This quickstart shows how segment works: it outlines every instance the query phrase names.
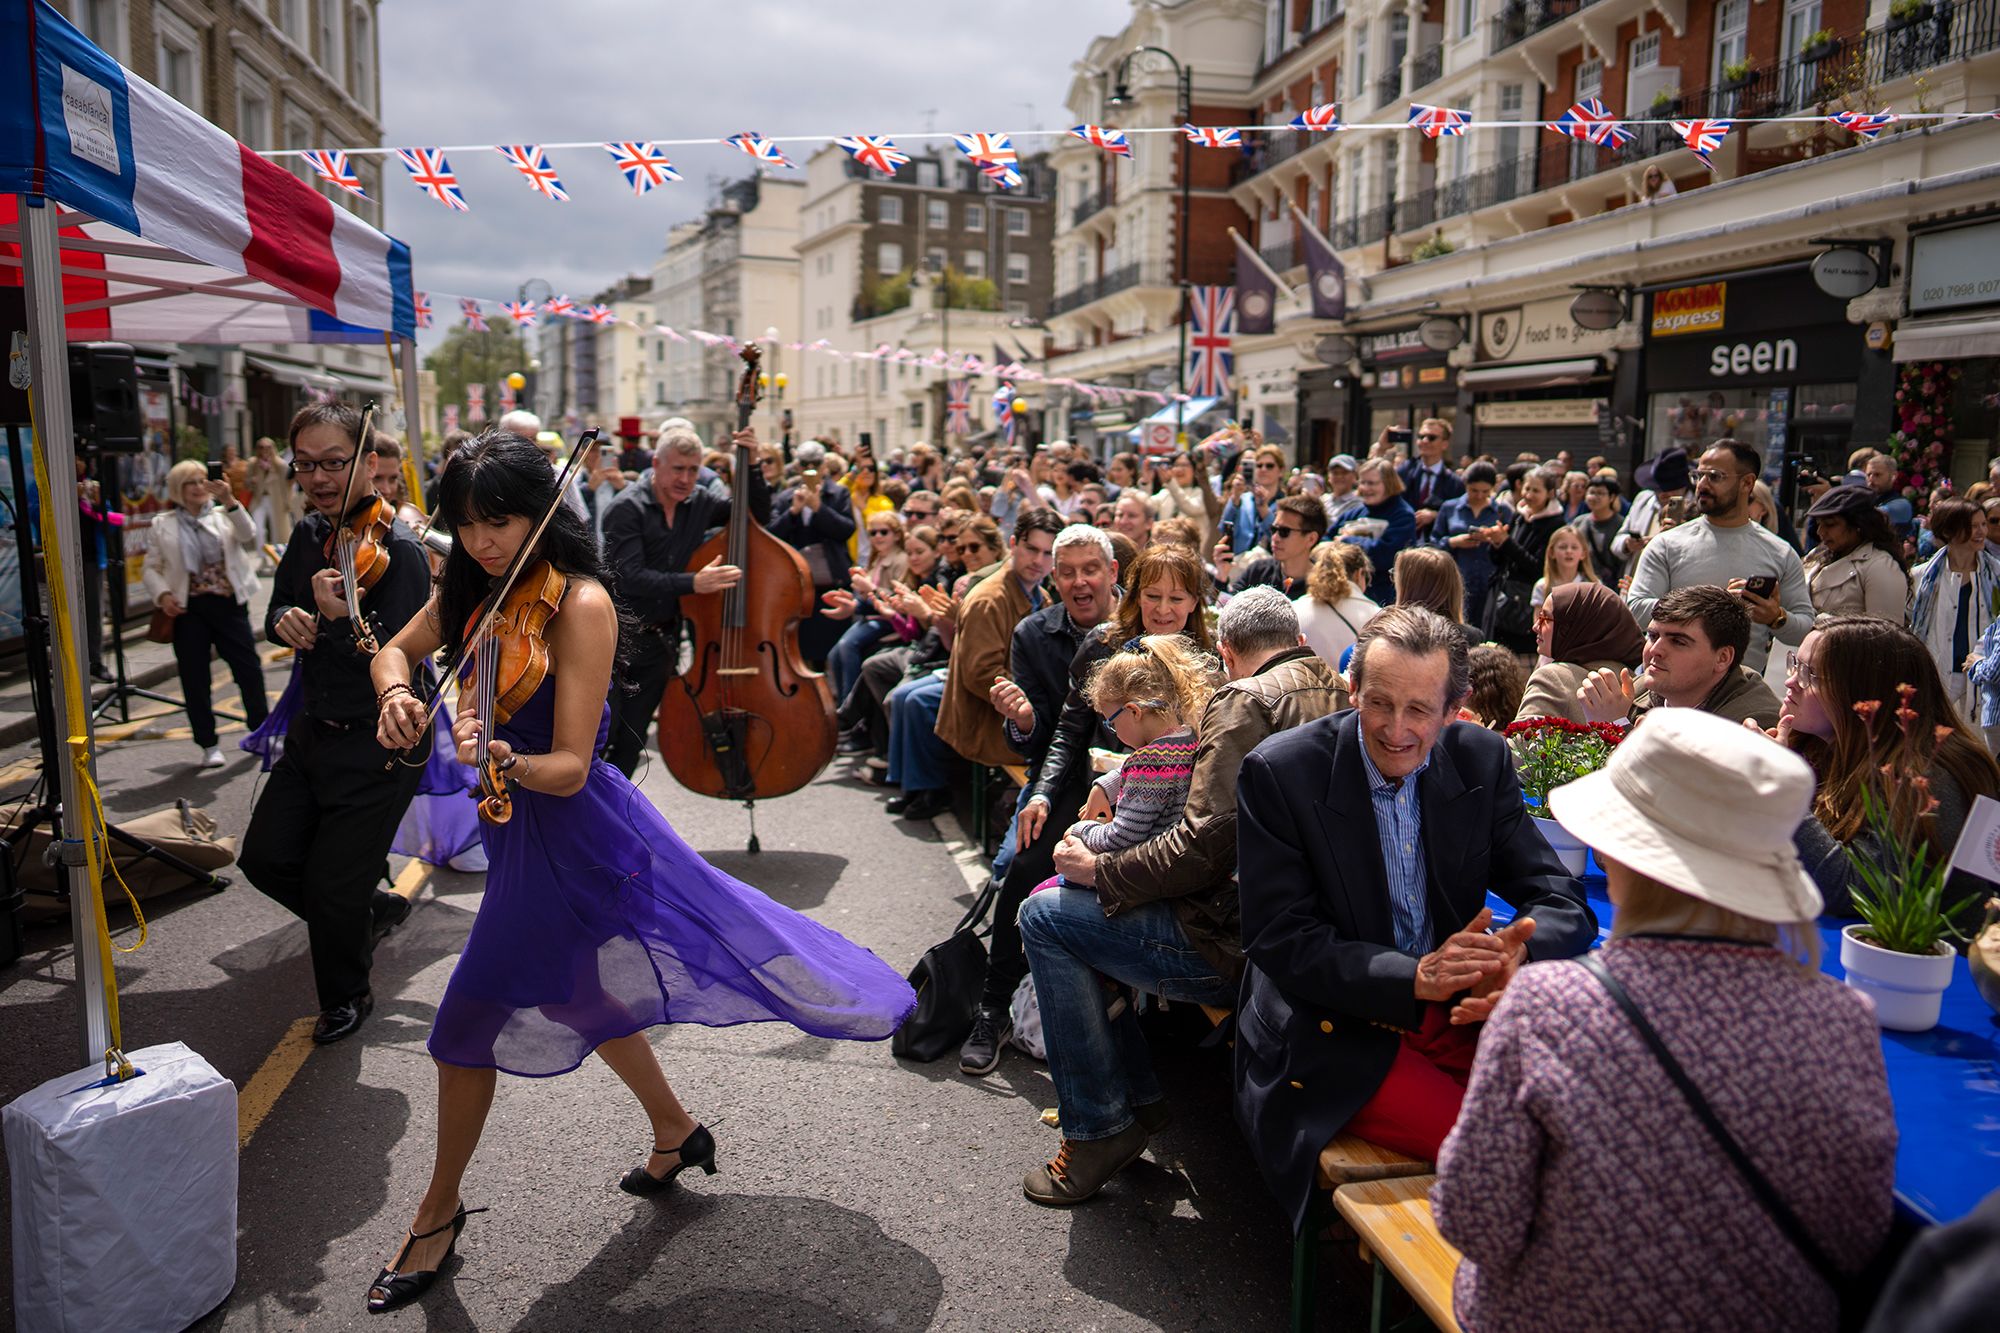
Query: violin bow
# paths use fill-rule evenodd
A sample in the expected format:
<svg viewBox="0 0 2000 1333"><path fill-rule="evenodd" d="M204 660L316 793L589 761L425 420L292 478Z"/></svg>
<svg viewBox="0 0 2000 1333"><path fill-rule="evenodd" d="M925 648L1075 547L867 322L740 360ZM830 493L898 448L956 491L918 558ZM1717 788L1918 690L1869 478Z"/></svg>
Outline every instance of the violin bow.
<svg viewBox="0 0 2000 1333"><path fill-rule="evenodd" d="M364 456L373 458L368 446L372 436L372 420L378 409L376 400L371 398L362 408L356 439L356 451L348 467L341 503L334 522L333 544L336 551L340 550L341 534L354 503L356 478L362 467ZM343 568L343 596L347 604L357 649L371 656L380 649L374 638L373 628L368 624L360 605L361 589L348 585L352 582Z"/></svg>

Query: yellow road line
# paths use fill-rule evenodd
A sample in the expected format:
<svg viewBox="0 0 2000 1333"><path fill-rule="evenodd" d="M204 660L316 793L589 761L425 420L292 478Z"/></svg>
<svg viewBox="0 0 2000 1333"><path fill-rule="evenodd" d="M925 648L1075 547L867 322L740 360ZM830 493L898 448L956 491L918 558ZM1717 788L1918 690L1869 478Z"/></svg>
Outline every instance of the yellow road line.
<svg viewBox="0 0 2000 1333"><path fill-rule="evenodd" d="M294 1021L283 1037L239 1093L239 1151L246 1146L312 1051L311 1035L316 1019L305 1016Z"/></svg>
<svg viewBox="0 0 2000 1333"><path fill-rule="evenodd" d="M406 864L393 883L391 891L403 897L407 900L412 900L430 878L432 867L423 861L412 858Z"/></svg>

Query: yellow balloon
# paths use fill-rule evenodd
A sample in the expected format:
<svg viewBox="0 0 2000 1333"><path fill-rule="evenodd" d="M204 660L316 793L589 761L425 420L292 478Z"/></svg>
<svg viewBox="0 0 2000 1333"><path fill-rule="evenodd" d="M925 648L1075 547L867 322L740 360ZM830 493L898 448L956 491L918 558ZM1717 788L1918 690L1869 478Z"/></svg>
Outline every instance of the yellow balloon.
<svg viewBox="0 0 2000 1333"><path fill-rule="evenodd" d="M507 374L505 381L508 387L518 392L526 387L526 377L518 371Z"/></svg>
<svg viewBox="0 0 2000 1333"><path fill-rule="evenodd" d="M1017 398L1012 401L1009 409L1011 413L1017 416L1021 416L1026 414L1028 410L1025 400Z"/></svg>

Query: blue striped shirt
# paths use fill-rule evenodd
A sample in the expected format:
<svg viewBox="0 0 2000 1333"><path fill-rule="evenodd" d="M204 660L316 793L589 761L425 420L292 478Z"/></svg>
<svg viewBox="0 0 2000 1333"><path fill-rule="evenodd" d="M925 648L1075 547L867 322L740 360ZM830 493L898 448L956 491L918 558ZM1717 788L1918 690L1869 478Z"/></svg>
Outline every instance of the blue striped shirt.
<svg viewBox="0 0 2000 1333"><path fill-rule="evenodd" d="M1430 756L1412 773L1400 780L1385 779L1373 762L1363 736L1361 747L1387 878L1397 949L1418 958L1433 948L1426 899L1426 866L1422 838L1422 819L1417 780L1430 763Z"/></svg>

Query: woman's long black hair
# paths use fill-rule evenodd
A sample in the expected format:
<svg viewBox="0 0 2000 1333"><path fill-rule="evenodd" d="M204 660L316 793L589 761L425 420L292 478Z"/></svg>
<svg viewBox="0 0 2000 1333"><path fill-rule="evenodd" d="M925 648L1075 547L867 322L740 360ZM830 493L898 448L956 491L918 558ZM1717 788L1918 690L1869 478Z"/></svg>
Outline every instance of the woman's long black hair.
<svg viewBox="0 0 2000 1333"><path fill-rule="evenodd" d="M455 532L471 522L522 515L535 522L554 505L554 513L538 542L537 553L565 575L594 579L615 595L614 582L588 526L565 504L556 503L556 472L535 443L513 433L487 432L458 449L447 461L438 485L438 522ZM445 559L438 583L439 627L446 659L457 656L469 622L491 590L496 580L456 543ZM614 678L622 678L627 613L620 604L620 652L614 667Z"/></svg>

